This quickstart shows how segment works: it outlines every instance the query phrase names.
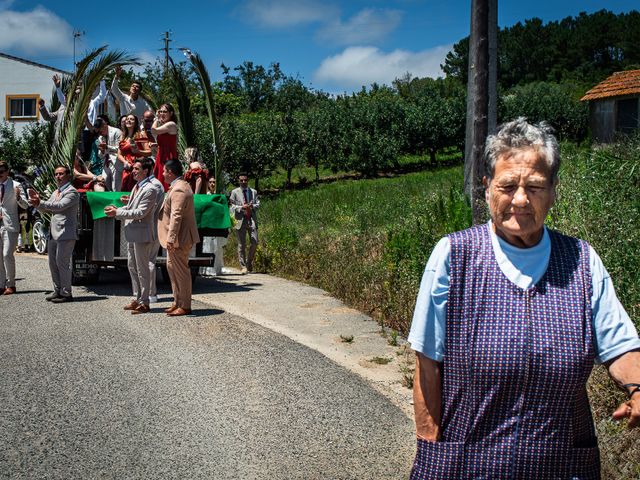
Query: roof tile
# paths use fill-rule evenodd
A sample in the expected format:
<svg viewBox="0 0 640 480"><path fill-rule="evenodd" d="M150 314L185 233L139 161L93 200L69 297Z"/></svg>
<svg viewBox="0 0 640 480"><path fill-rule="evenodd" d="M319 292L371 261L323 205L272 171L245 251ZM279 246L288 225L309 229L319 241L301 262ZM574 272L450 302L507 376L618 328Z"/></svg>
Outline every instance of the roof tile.
<svg viewBox="0 0 640 480"><path fill-rule="evenodd" d="M581 99L581 101L595 100L605 98L625 96L629 95L640 94L640 70L630 70L626 71L616 72L603 81L598 84L587 92Z"/></svg>

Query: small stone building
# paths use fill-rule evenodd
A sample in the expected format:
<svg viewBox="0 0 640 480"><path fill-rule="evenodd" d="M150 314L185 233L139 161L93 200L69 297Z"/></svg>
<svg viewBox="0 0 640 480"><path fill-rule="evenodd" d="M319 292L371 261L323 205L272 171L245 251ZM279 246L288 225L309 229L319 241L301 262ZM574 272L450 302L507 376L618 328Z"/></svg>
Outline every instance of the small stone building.
<svg viewBox="0 0 640 480"><path fill-rule="evenodd" d="M640 70L629 70L615 73L591 89L582 97L580 101L589 101L590 111L590 127L594 140L601 143L611 142L617 133L629 134L640 127Z"/></svg>

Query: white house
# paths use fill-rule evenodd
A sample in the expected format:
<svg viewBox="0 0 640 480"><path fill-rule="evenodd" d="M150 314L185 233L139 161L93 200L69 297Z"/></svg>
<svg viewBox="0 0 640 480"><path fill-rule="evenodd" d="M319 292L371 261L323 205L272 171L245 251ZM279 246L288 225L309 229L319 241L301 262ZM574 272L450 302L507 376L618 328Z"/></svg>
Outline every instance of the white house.
<svg viewBox="0 0 640 480"><path fill-rule="evenodd" d="M68 72L0 52L0 121L6 121L15 125L16 132L19 136L25 125L32 121L40 121L40 116L37 102L42 98L49 108L54 86L52 79L53 74L64 75L70 75Z"/></svg>

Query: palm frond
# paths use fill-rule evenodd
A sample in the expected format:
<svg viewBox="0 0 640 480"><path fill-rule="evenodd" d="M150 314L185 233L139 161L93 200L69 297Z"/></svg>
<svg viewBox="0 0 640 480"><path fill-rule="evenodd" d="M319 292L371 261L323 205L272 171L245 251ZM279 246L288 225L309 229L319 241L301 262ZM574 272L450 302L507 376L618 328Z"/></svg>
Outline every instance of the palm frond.
<svg viewBox="0 0 640 480"><path fill-rule="evenodd" d="M201 58L197 53L193 53L187 49L183 49L183 51L193 66L198 76L199 80L204 96L212 131L213 143L213 170L216 180L216 193L221 193L224 187L222 179L223 153L223 148L220 135L220 129L217 117L214 96L211 81L207 70Z"/></svg>
<svg viewBox="0 0 640 480"><path fill-rule="evenodd" d="M100 82L114 67L140 63L138 59L122 51L110 51L105 53L106 45L91 52L78 63L77 71L70 80L70 86L66 98L67 103L64 118L50 154L44 162L42 174L35 180L36 188L42 192L51 192L55 187L54 171L57 165L67 165L72 169L75 154L81 131L84 125L84 119L94 92ZM74 94L79 88L79 94Z"/></svg>
<svg viewBox="0 0 640 480"><path fill-rule="evenodd" d="M186 148L196 146L196 137L193 113L191 107L191 103L185 76L175 64L170 57L173 91L176 98L176 104L179 123L178 136L179 157L184 158L184 152Z"/></svg>

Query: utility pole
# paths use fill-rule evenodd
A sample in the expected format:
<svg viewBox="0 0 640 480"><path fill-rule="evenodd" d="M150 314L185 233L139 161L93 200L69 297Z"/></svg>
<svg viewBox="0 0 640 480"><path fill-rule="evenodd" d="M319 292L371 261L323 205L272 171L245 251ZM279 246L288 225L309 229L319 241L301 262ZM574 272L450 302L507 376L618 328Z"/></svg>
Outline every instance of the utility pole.
<svg viewBox="0 0 640 480"><path fill-rule="evenodd" d="M173 40L169 38L173 31L169 30L165 32L164 37L160 37L162 38L160 39L164 41L164 46L161 50L165 51L164 52L165 59L164 70L165 76L167 72L169 65L169 51L172 49L169 47L169 43L173 41Z"/></svg>
<svg viewBox="0 0 640 480"><path fill-rule="evenodd" d="M482 182L484 171L483 153L487 135L495 130L497 97L496 85L497 81L497 0L472 0L471 17L471 31L469 45L469 54L465 151L465 191L471 202L474 225L486 221L486 207Z"/></svg>
<svg viewBox="0 0 640 480"><path fill-rule="evenodd" d="M76 41L80 36L85 35L85 31L74 30L73 33L73 70L75 74L77 68L76 61Z"/></svg>

